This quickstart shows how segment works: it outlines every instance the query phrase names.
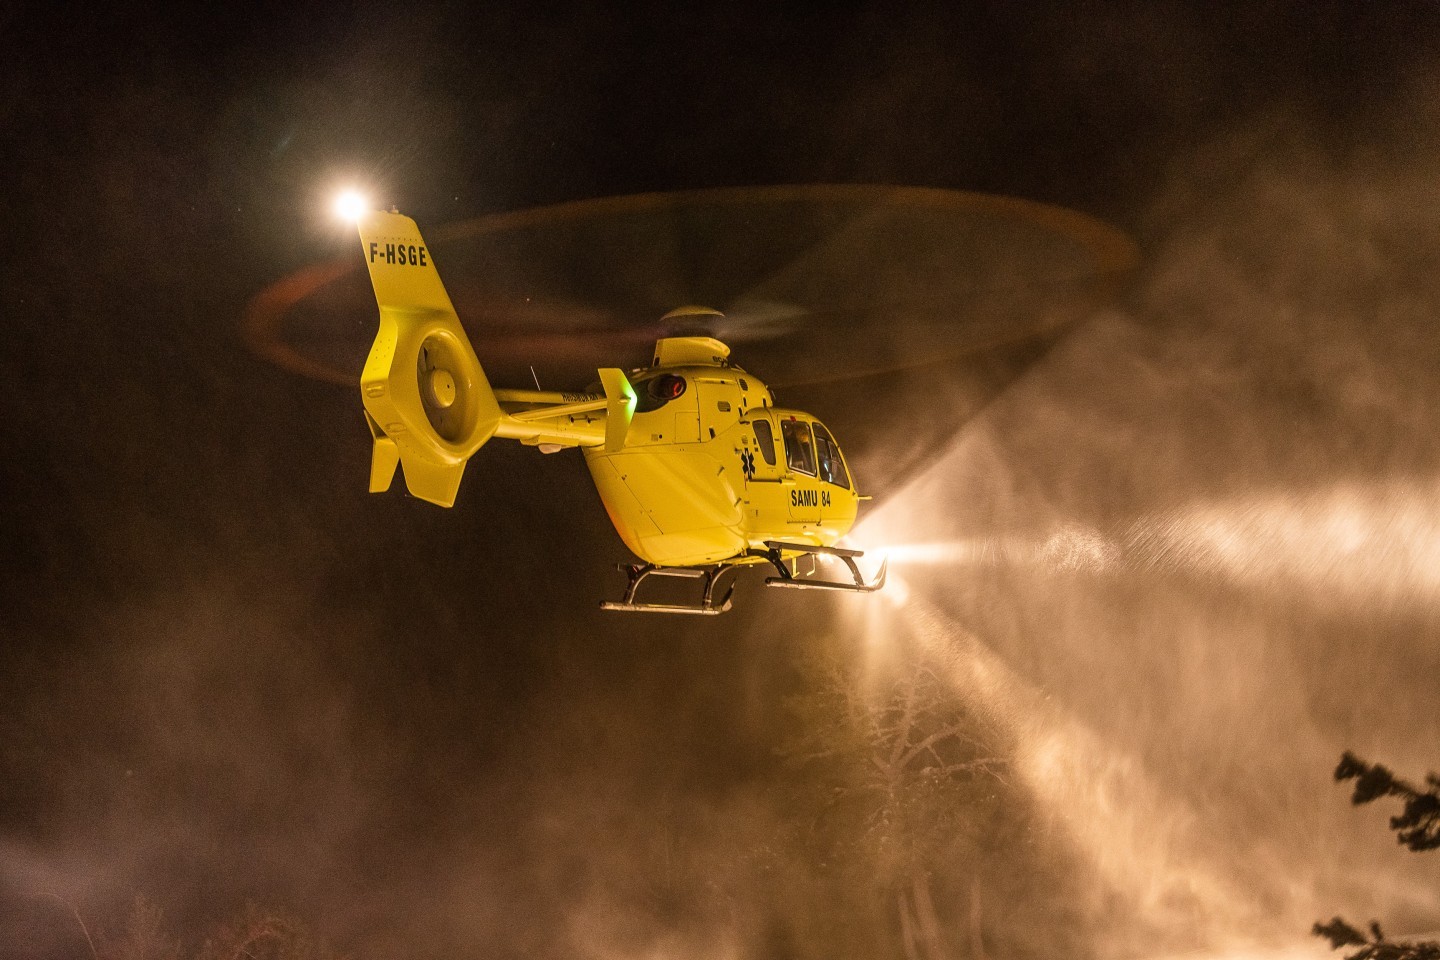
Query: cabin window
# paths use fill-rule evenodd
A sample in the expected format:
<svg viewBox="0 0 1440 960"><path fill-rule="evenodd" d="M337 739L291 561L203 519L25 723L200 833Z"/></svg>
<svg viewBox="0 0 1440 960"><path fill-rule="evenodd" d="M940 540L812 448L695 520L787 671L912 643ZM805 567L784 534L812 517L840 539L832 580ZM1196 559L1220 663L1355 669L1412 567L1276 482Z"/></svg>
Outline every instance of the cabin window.
<svg viewBox="0 0 1440 960"><path fill-rule="evenodd" d="M752 425L761 455L769 466L776 466L776 461L775 447L773 430L769 420L755 420Z"/></svg>
<svg viewBox="0 0 1440 960"><path fill-rule="evenodd" d="M781 420L782 435L789 469L812 476L816 474L813 443L809 424L792 419Z"/></svg>
<svg viewBox="0 0 1440 960"><path fill-rule="evenodd" d="M820 479L848 489L850 485L847 472L838 445L822 424L813 424Z"/></svg>

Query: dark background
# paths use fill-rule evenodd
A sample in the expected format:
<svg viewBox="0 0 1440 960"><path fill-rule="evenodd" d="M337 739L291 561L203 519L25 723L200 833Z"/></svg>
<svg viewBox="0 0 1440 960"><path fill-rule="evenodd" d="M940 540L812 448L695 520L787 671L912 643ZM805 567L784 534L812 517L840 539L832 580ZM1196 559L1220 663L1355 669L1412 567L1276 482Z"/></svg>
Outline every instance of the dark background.
<svg viewBox="0 0 1440 960"><path fill-rule="evenodd" d="M1273 206L1267 178L1329 215L1324 254L1354 254L1350 226L1403 223L1377 255L1393 266L1336 295L1375 303L1399 288L1427 303L1434 244L1412 190L1436 170L1440 15L1431 4L835 4L806 13L773 4L391 5L224 5L197 11L25 4L0 12L0 211L0 322L0 864L8 956L85 956L54 894L113 926L137 891L158 902L188 939L251 899L285 906L357 957L604 955L574 931L610 916L629 945L694 920L702 873L657 888L654 871L677 836L705 850L745 849L772 821L797 659L835 636L808 597L744 595L736 613L700 623L608 618L593 605L619 587L610 563L623 557L579 461L495 444L469 466L462 505L449 513L400 495L365 495L369 448L353 393L275 370L244 351L237 326L250 297L294 268L343 253L354 239L325 209L336 184L361 181L424 225L568 200L632 192L775 183L886 183L997 192L1077 208L1129 230L1151 257L1129 311L1149 323L1225 313L1198 306L1215 288L1186 274L1185 244L1216 235L1209 261L1300 281L1293 303L1333 273L1285 242L1312 222ZM1345 434L1350 477L1430 478L1434 452L1415 446L1435 397L1424 366L1435 338L1418 320L1375 349L1361 320L1361 347L1402 395L1407 429L1339 429L1327 370L1256 366L1206 345L1167 357L1174 370L1246 369L1237 423L1275 416L1287 436L1314 430L1316 462ZM1251 489L1250 463L1279 497L1313 470L1256 446L1195 449L1207 495ZM1112 500L1082 518L1099 526L1129 517L1130 472L1144 459L1121 415L1093 441ZM1381 673L1434 658L1430 614L1386 607ZM809 956L780 909L736 933L738 956ZM1269 615L1314 638L1350 628L1291 604ZM1048 943L1074 955L1106 950L1068 919ZM1315 342L1298 334L1232 339L1271 357ZM1321 676L1302 696L1343 714L1344 682ZM1036 871L1064 872L1073 852L1059 844ZM1329 731L1348 745L1368 721L1353 717ZM1415 705L1429 718L1434 694L1418 679ZM1022 673L1063 686L1010 650ZM1184 482L1153 502L1187 503ZM1314 752L1322 784L1332 741Z"/></svg>

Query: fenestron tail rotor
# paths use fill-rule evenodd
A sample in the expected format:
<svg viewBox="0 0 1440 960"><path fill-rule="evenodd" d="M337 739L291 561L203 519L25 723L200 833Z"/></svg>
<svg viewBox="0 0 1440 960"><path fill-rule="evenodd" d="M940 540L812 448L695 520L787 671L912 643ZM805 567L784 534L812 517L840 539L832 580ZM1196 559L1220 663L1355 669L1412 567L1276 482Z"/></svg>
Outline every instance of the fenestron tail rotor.
<svg viewBox="0 0 1440 960"><path fill-rule="evenodd" d="M473 390L463 376L458 379L455 371L465 369L465 360L445 337L432 335L426 339L420 348L417 366L417 380L421 403L428 421L440 437L452 443L462 438L468 406L474 403Z"/></svg>

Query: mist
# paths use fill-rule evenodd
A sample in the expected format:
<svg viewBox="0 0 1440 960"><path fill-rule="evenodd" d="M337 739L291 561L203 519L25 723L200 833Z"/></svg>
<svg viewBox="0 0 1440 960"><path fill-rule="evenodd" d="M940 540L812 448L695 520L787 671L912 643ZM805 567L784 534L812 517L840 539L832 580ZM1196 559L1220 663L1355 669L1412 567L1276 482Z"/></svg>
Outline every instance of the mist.
<svg viewBox="0 0 1440 960"><path fill-rule="evenodd" d="M1434 765L1437 723L1433 501L1435 444L1426 411L1435 409L1436 217L1435 168L1406 161L1345 161L1298 143L1276 158L1223 145L1201 160L1224 193L1160 201L1178 224L1153 251L1130 310L1095 317L968 426L932 467L868 520L857 537L897 543L891 559L907 597L883 622L950 664L958 693L992 703L1018 732L1017 758L1024 782L1095 880L1087 906L1099 955L1249 955L1254 949L1302 948L1307 919L1335 914L1390 918L1390 926L1414 934L1437 928L1437 866L1397 849L1375 817L1349 809L1328 775L1344 748L1384 758L1417 779Z"/></svg>
<svg viewBox="0 0 1440 960"><path fill-rule="evenodd" d="M1440 186L1429 18L1272 7L1218 20L1167 4L1129 11L865 10L831 20L741 14L639 23L595 14L533 26L511 10L471 21L447 11L363 22L237 14L197 32L100 17L79 27L18 14L1 114L16 240L0 269L12 341L4 359L0 718L0 958L117 958L137 895L157 907L184 957L253 903L303 923L322 953L367 958L490 957L697 958L917 957L1248 958L1328 955L1309 924L1336 914L1404 936L1440 931L1440 860L1398 848L1379 808L1353 809L1330 773L1347 748L1415 780L1440 766L1435 410L1440 410ZM829 182L994 191L1106 216L1139 240L1142 268L1119 295L1026 348L837 385L799 382L783 396L834 428L871 503L849 541L890 560L890 584L873 597L832 597L740 584L734 612L698 623L601 614L595 601L619 594L623 553L578 458L491 444L471 464L455 511L364 491L369 445L354 390L302 379L246 353L237 325L257 292L353 243L311 209L338 171L367 173L428 228L493 212L635 191ZM867 754L905 703L922 705L954 752L895 774L881 803ZM863 280L840 233L763 294ZM945 292L974 288L976 262L1004 287L1034 274L979 236ZM947 339L942 326L894 322L885 344L910 357ZM553 289L589 294L593 275L632 287L591 264L555 278ZM369 314L342 317L335 339L369 337ZM759 345L739 362L780 383Z"/></svg>

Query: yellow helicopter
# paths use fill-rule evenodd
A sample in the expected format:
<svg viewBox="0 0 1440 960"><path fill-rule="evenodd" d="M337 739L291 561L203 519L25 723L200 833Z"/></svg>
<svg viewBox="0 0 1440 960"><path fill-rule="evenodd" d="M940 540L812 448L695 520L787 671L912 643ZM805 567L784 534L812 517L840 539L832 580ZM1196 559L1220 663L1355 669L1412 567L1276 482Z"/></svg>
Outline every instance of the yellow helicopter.
<svg viewBox="0 0 1440 960"><path fill-rule="evenodd" d="M446 507L453 505L467 460L493 437L510 438L548 453L579 446L610 519L623 542L642 562L619 565L629 578L622 601L601 603L608 610L715 615L730 610L735 583L717 596L723 575L748 565L769 564L778 574L765 580L770 586L866 592L885 585L885 562L868 583L855 562L863 552L835 546L855 522L860 496L838 445L826 427L805 412L777 408L766 385L729 361L729 347L710 336L681 336L658 339L650 367L635 370L599 369L599 384L580 392L492 388L463 329L415 221L404 215L355 206L346 213L355 222L379 309L379 330L361 375L362 400L373 439L370 491L389 490L397 465L403 464L407 489L418 498ZM639 586L651 576L692 578L703 582L700 601L692 604L639 603ZM701 322L721 315L704 307L682 307L665 318ZM819 571L821 557L844 564L850 580L826 579Z"/></svg>

